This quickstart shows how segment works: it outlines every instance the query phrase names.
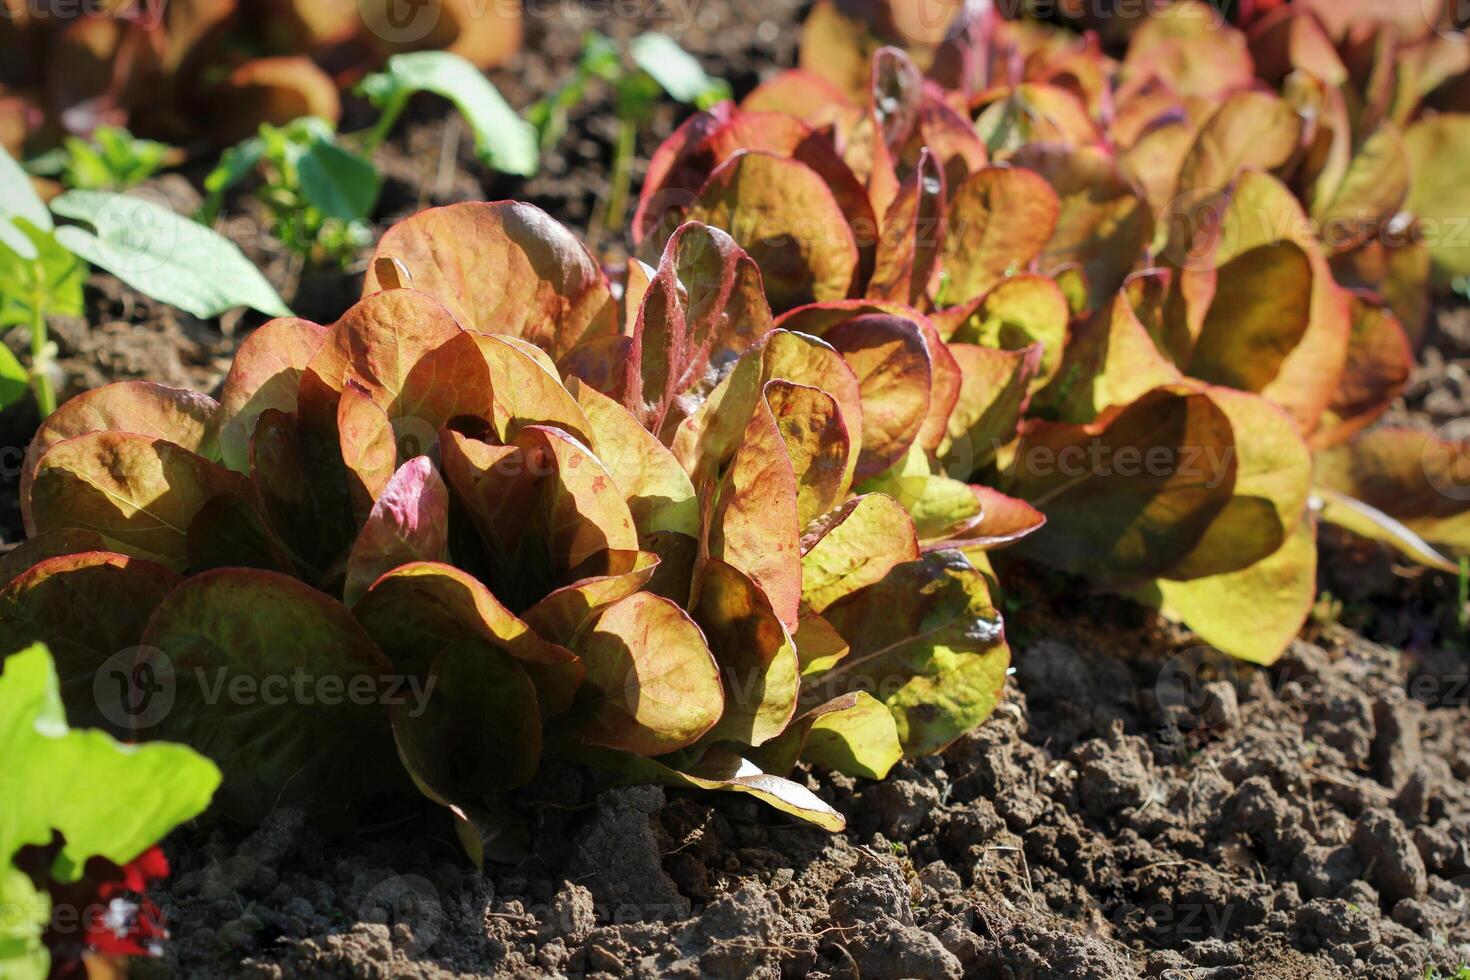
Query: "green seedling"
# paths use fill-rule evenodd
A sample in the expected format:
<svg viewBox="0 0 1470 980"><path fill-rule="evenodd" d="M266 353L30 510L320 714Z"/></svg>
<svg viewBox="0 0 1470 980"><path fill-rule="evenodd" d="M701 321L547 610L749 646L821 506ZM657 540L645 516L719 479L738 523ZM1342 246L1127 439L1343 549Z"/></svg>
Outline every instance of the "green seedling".
<svg viewBox="0 0 1470 980"><path fill-rule="evenodd" d="M726 81L709 76L695 59L667 35L651 32L635 37L629 45L626 60L612 39L594 31L585 36L582 55L573 79L529 109L527 115L539 133L542 149L557 143L565 135L568 112L586 98L589 83L598 79L613 88L615 112L619 122L611 176L611 188L604 213L604 227L612 232L621 228L626 220L638 128L652 116L661 94L703 110L731 96Z"/></svg>
<svg viewBox="0 0 1470 980"><path fill-rule="evenodd" d="M67 138L62 146L26 163L26 169L33 174L58 178L67 188L120 191L139 185L164 168L178 162L183 154L164 143L135 137L125 128L99 125L89 139L73 136Z"/></svg>
<svg viewBox="0 0 1470 980"><path fill-rule="evenodd" d="M74 189L56 198L48 210L20 165L0 149L0 331L24 325L29 333L30 367L23 366L10 349L0 345L0 409L18 401L29 387L43 417L55 411L55 345L48 339L47 316L81 316L82 286L92 265L106 270L145 294L203 319L244 304L274 316L289 312L268 282L231 242L209 229L140 196ZM52 214L80 223L57 227Z"/></svg>
<svg viewBox="0 0 1470 980"><path fill-rule="evenodd" d="M532 128L518 117L483 74L463 58L444 52L422 52L391 57L383 71L364 78L359 90L382 112L376 123L364 131L342 135L326 120L306 116L281 127L263 123L258 134L229 149L206 179L205 220L213 220L222 205L224 193L254 172L262 181L257 194L271 212L273 231L290 252L312 263L344 265L372 240L368 219L378 199L382 181L370 157L392 131L415 94L426 91L450 99L473 130L478 158L487 166L500 172L528 175L537 170L538 154Z"/></svg>

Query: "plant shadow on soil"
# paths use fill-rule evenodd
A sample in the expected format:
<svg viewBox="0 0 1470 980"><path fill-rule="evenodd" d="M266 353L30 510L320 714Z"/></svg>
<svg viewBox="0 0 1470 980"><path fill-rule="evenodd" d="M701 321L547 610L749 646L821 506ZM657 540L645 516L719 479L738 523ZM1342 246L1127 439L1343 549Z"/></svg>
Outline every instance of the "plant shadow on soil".
<svg viewBox="0 0 1470 980"><path fill-rule="evenodd" d="M476 873L463 856L444 812L425 807L391 823L328 839L291 810L278 810L259 828L189 826L165 843L175 874L157 895L173 935L162 958L135 964L137 977L456 977L517 975L1114 978L1405 978L1470 960L1470 701L1466 643L1454 618L1455 582L1402 567L1381 548L1324 534L1321 588L1339 601L1273 669L1260 670L1201 651L1190 636L1124 600L1085 596L1075 583L1016 565L1003 569L1016 674L995 717L942 755L900 764L882 784L813 772L798 776L850 818L847 832L829 836L742 797L643 788L600 789L583 770L550 766L518 799L535 820L532 859ZM615 135L606 100L579 110L543 174L524 184L484 173L460 125L429 100L376 158L387 178L378 229L425 206L469 199L528 198L581 234L597 219ZM53 324L71 392L128 377L214 390L254 318L205 323L153 304L100 273L89 282L87 319ZM696 20L680 41L746 92L762 66L791 64L802 2L752 0L732 5L690 5ZM1437 426L1470 416L1470 312L1441 310L1394 421ZM651 25L600 21L592 2L531 23L526 51L494 79L519 107L563 78L587 26L622 35ZM304 276L257 234L259 213L241 196L225 226L305 316L330 323L358 295L362 269ZM0 540L19 539L14 464L0 472ZM0 446L23 447L37 424L31 407L0 414ZM174 174L151 187L184 209L197 199L196 184ZM644 155L678 120L667 106L641 136Z"/></svg>

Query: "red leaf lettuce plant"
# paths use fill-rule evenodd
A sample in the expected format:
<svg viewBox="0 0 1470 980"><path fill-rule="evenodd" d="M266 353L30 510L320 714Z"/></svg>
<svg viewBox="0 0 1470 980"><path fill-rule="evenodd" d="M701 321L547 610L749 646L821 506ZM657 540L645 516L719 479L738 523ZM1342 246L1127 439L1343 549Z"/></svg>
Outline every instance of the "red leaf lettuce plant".
<svg viewBox="0 0 1470 980"><path fill-rule="evenodd" d="M68 402L41 427L25 461L23 498L30 539L0 567L0 628L52 643L74 712L85 714L97 665L127 648L175 676L173 707L137 733L188 742L223 768L222 811L249 820L284 802L328 813L411 778L425 795L452 807L472 854L493 842L499 801L553 756L590 762L627 779L746 793L831 830L844 818L788 773L798 759L878 778L901 756L933 753L985 719L1002 690L1010 657L986 577L957 549L988 546L973 492L955 480L956 511L905 513L903 477L871 482L940 437L948 417L929 402L942 343L902 315L854 315L818 336L775 325L755 262L722 231L692 222L679 229L645 280L623 283L621 296L573 235L530 205L498 202L428 210L390 229L381 242L360 302L330 327L290 318L269 321L242 344L219 399L138 381L111 385ZM395 747L403 769L382 764Z"/></svg>
<svg viewBox="0 0 1470 980"><path fill-rule="evenodd" d="M1403 388L1412 365L1409 341L1387 296L1419 297L1428 281L1359 283L1340 270L1366 249L1399 252L1389 230L1414 219L1401 213L1412 173L1386 117L1365 136L1311 126L1312 115L1256 83L1249 42L1202 5L1178 4L1139 28L1122 63L1104 57L1096 41L995 19L970 26L967 62L1003 76L968 89L942 88L896 47L876 50L861 102L844 97L845 77L802 69L776 77L744 100L694 116L655 153L633 231L650 257L686 217L725 228L761 267L780 326L821 336L879 312L905 318L947 350L956 398L946 426L889 469L868 472L869 484L923 489L898 495L923 528L945 473L1004 494L990 513L1016 512L1018 499L1047 515L1047 527L1018 544L1015 552L1149 602L1231 654L1267 664L1277 658L1307 617L1315 599L1316 515L1386 537L1439 568L1453 567L1418 535L1456 547L1464 501L1434 489L1461 486L1470 464L1463 446L1379 429L1354 442ZM846 44L833 31L808 29L807 48ZM1351 231L1324 241L1318 229ZM779 110L804 106L800 120Z"/></svg>

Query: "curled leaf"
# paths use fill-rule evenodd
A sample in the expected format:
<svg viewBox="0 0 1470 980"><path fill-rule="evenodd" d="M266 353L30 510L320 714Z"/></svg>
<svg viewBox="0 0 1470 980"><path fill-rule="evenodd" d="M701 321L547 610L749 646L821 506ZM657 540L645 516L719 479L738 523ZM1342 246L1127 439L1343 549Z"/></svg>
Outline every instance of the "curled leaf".
<svg viewBox="0 0 1470 980"><path fill-rule="evenodd" d="M216 452L215 437L220 407L212 398L194 392L141 381L117 382L92 390L67 401L41 424L27 450L20 476L20 497L23 516L31 533L36 532L31 517L31 486L37 464L52 446L80 435L112 429L163 440L207 458L213 458Z"/></svg>
<svg viewBox="0 0 1470 980"><path fill-rule="evenodd" d="M1030 503L1047 517L1047 527L1016 546L1024 555L1105 583L1159 576L1194 548L1233 494L1237 471L1236 448L1228 416L1206 394L1182 388L1162 388L1083 426L1036 422L1026 429L1002 467L1001 491Z"/></svg>
<svg viewBox="0 0 1470 980"><path fill-rule="evenodd" d="M435 657L448 647L469 637L504 650L521 663L536 683L542 711L549 716L566 709L584 673L573 652L541 638L491 594L480 581L448 564L421 562L400 566L378 580L353 610L356 617L380 645L397 670L407 674L426 675Z"/></svg>
<svg viewBox="0 0 1470 980"><path fill-rule="evenodd" d="M811 302L846 298L855 289L859 258L858 244L833 192L814 170L800 162L761 152L739 152L712 173L688 217L725 230L758 264L772 308L782 310Z"/></svg>
<svg viewBox="0 0 1470 980"><path fill-rule="evenodd" d="M1050 241L1060 214L1060 201L1044 177L1020 167L993 167L974 172L952 192L940 264L948 278L948 301L963 303L979 298L1008 276L1027 270Z"/></svg>
<svg viewBox="0 0 1470 980"><path fill-rule="evenodd" d="M658 755L684 748L699 739L719 721L724 708L719 670L698 626L675 604L646 592L634 594L604 609L594 624L577 639L575 649L587 666L586 683L573 715L583 742L645 755Z"/></svg>
<svg viewBox="0 0 1470 980"><path fill-rule="evenodd" d="M864 690L837 697L804 713L795 719L780 738L762 747L755 759L765 769L774 773L789 772L799 758L819 768L834 770L853 777L882 780L903 755L893 715L881 702Z"/></svg>
<svg viewBox="0 0 1470 980"><path fill-rule="evenodd" d="M779 619L790 629L796 628L801 590L798 486L795 471L770 401L770 395L781 388L783 382L771 381L766 384L766 396L754 411L731 464L718 485L708 524L706 548L710 556L727 562L754 580L768 597Z"/></svg>
<svg viewBox="0 0 1470 980"><path fill-rule="evenodd" d="M270 408L288 413L296 411L299 377L326 339L328 329L297 317L270 320L253 332L240 346L223 385L219 410L219 442L222 459L231 469L243 472L248 469L250 440L261 413Z"/></svg>
<svg viewBox="0 0 1470 980"><path fill-rule="evenodd" d="M652 433L659 433L676 401L701 402L715 382L715 374L768 332L773 324L757 265L728 234L718 228L691 223L678 228L667 244L658 270L648 285L634 325L624 387L624 403Z"/></svg>
<svg viewBox="0 0 1470 980"><path fill-rule="evenodd" d="M407 462L395 472L375 502L348 558L344 599L349 606L354 605L380 576L401 565L417 561L441 561L446 557L448 545L449 495L444 482L428 457L420 456Z"/></svg>
<svg viewBox="0 0 1470 980"><path fill-rule="evenodd" d="M804 606L819 613L842 597L881 581L894 566L919 558L918 542L912 523L901 504L883 493L869 493L854 498L807 530L803 538L802 574Z"/></svg>
<svg viewBox="0 0 1470 980"><path fill-rule="evenodd" d="M823 614L852 649L830 672L806 680L811 693L832 697L854 690L878 691L894 718L905 756L914 757L939 751L989 716L999 700L1010 659L1000 615L992 605L984 577L957 551L941 551L895 567L884 579L833 604Z"/></svg>
<svg viewBox="0 0 1470 980"><path fill-rule="evenodd" d="M506 334L528 340L559 360L577 345L615 332L616 314L606 279L597 263L575 237L538 208L517 202L474 202L427 210L394 225L381 239L373 258L395 257L410 270L415 288L438 299L465 328L492 334ZM364 284L364 296L380 289L373 261Z"/></svg>
<svg viewBox="0 0 1470 980"><path fill-rule="evenodd" d="M182 567L187 559L187 531L194 517L212 498L225 494L245 496L245 478L162 439L109 430L88 433L56 444L41 457L31 486L33 519L38 532L71 528L94 530L171 565Z"/></svg>
<svg viewBox="0 0 1470 980"><path fill-rule="evenodd" d="M697 596L690 611L703 631L723 677L726 710L708 736L713 740L725 739L757 747L784 731L796 707L799 684L798 663L794 643L759 586L735 567L713 559L700 568Z"/></svg>

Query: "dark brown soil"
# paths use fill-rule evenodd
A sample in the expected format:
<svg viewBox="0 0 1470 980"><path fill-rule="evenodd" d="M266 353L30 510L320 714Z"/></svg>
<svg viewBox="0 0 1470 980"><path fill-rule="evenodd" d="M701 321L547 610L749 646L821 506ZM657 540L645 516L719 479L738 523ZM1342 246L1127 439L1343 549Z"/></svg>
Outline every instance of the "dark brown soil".
<svg viewBox="0 0 1470 980"><path fill-rule="evenodd" d="M1444 428L1444 435L1455 438L1470 434L1470 306L1459 300L1440 307L1431 319L1428 331L1418 354L1418 366L1402 401L1391 410L1386 419L1389 423Z"/></svg>
<svg viewBox="0 0 1470 980"><path fill-rule="evenodd" d="M797 825L754 802L641 787L600 792L577 770L550 770L522 798L539 822L531 860L477 874L460 857L446 821L429 818L328 843L285 810L253 834L181 832L168 847L177 873L162 899L177 940L139 976L343 977L544 975L671 976L1018 977L1407 978L1470 959L1470 722L1463 651L1440 672L1332 625L1318 628L1270 672L1222 661L1123 602L1044 600L1022 579L1011 621L1017 649L1015 682L993 719L945 754L901 766L883 784L815 775L809 784L851 818L848 832L833 836Z"/></svg>
<svg viewBox="0 0 1470 980"><path fill-rule="evenodd" d="M1282 663L1265 671L1213 657L1184 633L1123 600L1085 598L1073 582L1005 568L1016 675L994 719L941 756L902 765L883 784L809 773L808 784L850 817L848 832L829 836L745 799L642 788L605 790L580 769L551 768L518 798L535 825L531 859L478 872L465 860L444 813L427 807L330 840L284 809L259 829L186 827L166 843L176 874L158 895L174 935L162 959L138 963L136 977L763 976L1089 978L1414 978L1470 960L1470 665L1452 580L1399 566L1383 549L1324 534L1320 614ZM378 229L425 206L478 198L525 198L594 239L611 159L613 124L605 94L572 116L570 132L538 177L523 182L487 173L474 159L462 124L427 99L376 158L387 177ZM715 4L644 6L667 17L613 17L620 4L567 0L530 21L527 49L494 80L521 107L562 80L587 28L624 36L651 26L669 30L742 93L765 71L790 64L804 0L752 0ZM214 389L255 315L205 323L156 305L100 274L89 284L87 321L52 323L72 392L126 377ZM1412 388L1390 417L1417 425L1453 425L1470 415L1470 309L1445 307L1431 326ZM259 211L241 194L223 224L304 316L329 323L356 298L363 270L300 270L262 235ZM17 540L16 453L0 469L0 541ZM31 407L0 414L0 447L23 447L37 424ZM642 160L681 115L665 106L641 135ZM198 198L188 179L173 174L154 185L183 209ZM614 259L627 244L603 234L598 247Z"/></svg>

